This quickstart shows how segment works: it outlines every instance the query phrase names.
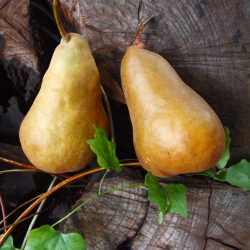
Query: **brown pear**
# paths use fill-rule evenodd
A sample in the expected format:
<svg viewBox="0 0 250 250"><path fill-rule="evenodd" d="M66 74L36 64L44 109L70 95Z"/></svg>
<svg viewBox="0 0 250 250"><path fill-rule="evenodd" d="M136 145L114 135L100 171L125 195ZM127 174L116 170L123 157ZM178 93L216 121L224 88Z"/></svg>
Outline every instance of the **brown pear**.
<svg viewBox="0 0 250 250"><path fill-rule="evenodd" d="M108 131L108 120L102 102L99 73L87 42L81 35L74 33L68 33L69 41L65 42L63 39L56 49L54 53L48 69L44 76L41 88L34 102L21 125L19 135L22 148L29 160L38 168L45 171L53 173L59 173L79 170L87 165L93 157L93 155L86 141L94 136L94 125L102 128Z"/></svg>
<svg viewBox="0 0 250 250"><path fill-rule="evenodd" d="M127 50L121 64L121 74L122 84L129 111L133 129L133 139L136 152L139 161L145 169L160 177L168 177L186 173L192 173L204 171L214 166L223 152L225 141L225 137L223 127L218 117L205 100L187 85L186 85L173 68L163 57L146 49L144 44L140 41L137 36L135 42Z"/></svg>

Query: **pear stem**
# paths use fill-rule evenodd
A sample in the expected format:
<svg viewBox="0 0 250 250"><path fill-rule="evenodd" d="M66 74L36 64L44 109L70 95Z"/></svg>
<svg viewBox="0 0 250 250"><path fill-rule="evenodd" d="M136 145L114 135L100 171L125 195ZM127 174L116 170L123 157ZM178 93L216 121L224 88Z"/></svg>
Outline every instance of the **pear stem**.
<svg viewBox="0 0 250 250"><path fill-rule="evenodd" d="M58 11L58 6L59 0L53 0L53 12L56 23L60 34L64 42L69 42L70 38L69 34L66 32L62 24Z"/></svg>
<svg viewBox="0 0 250 250"><path fill-rule="evenodd" d="M137 27L136 36L135 36L133 44L136 45L142 43L141 36L143 30L146 25L149 21L151 21L154 16L152 15L151 15L147 17L140 22Z"/></svg>

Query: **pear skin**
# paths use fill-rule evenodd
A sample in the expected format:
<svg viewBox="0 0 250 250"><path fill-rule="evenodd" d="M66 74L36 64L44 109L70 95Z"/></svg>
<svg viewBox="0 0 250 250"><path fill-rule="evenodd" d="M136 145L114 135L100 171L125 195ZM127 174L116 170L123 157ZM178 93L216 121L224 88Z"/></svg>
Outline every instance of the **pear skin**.
<svg viewBox="0 0 250 250"><path fill-rule="evenodd" d="M223 152L225 144L225 137L223 127L218 117L206 101L187 85L183 81L169 63L159 55L144 48L143 42L129 47L125 54L121 64L121 74L122 84L129 111L133 129L133 139L136 153L139 161L145 169L160 177L169 177L187 173L192 173L204 171L214 166Z"/></svg>
<svg viewBox="0 0 250 250"><path fill-rule="evenodd" d="M93 57L91 53L87 42L81 35L74 33L69 33L70 39L67 43L62 40L55 50L48 69L44 76L40 91L23 121L20 128L19 135L22 148L25 154L33 165L44 171L54 173L59 173L76 171L86 166L92 160L93 155L86 141L94 136L94 125L102 128L108 133L108 119L102 103L99 73Z"/></svg>

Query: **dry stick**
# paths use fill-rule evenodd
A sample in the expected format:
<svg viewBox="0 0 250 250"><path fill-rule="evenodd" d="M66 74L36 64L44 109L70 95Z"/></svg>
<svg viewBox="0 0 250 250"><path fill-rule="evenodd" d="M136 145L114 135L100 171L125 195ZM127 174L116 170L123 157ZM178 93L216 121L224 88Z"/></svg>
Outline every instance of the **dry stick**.
<svg viewBox="0 0 250 250"><path fill-rule="evenodd" d="M17 225L30 219L31 218L32 218L38 213L34 213L24 218L16 223L9 224L6 228L8 229L9 228L13 225L15 224L16 227ZM0 232L5 230L5 229L3 226L1 229L0 227ZM40 212L39 214L44 213L42 212L46 211L46 208L45 210Z"/></svg>
<svg viewBox="0 0 250 250"><path fill-rule="evenodd" d="M2 219L5 230L4 228L4 232L6 232L7 223L6 216L6 212L4 203L3 198L0 192L0 205L2 214L2 218L4 219Z"/></svg>
<svg viewBox="0 0 250 250"><path fill-rule="evenodd" d="M133 44L136 45L142 42L141 39L141 34L145 26L153 17L153 15L151 15L149 16L140 22L137 28L136 34Z"/></svg>
<svg viewBox="0 0 250 250"><path fill-rule="evenodd" d="M36 215L33 217L31 222L29 226L25 236L22 244L21 249L24 249L25 245L26 245L27 239L29 233L32 229L37 220L38 217L46 201L46 199L44 199L40 204L36 211ZM57 179L57 177L54 177L52 181L47 190L47 192L52 189L52 186L53 188L55 182Z"/></svg>
<svg viewBox="0 0 250 250"><path fill-rule="evenodd" d="M6 158L0 157L0 162L8 163L8 164L20 167L26 169L33 169L35 171L40 171L34 167L33 166L21 163L11 160L10 160Z"/></svg>
<svg viewBox="0 0 250 250"><path fill-rule="evenodd" d="M7 170L0 171L0 175L8 173L21 172L38 172L32 169L9 169Z"/></svg>
<svg viewBox="0 0 250 250"><path fill-rule="evenodd" d="M95 173L103 171L105 169L100 168L96 168L92 170L91 170L81 173L75 175L70 177L67 179L61 182L55 186L50 190L47 192L43 194L34 202L15 220L14 224L10 227L9 227L0 240L0 245L4 244L3 243L7 238L13 230L18 222L31 212L41 201L45 199L53 193L62 187L82 177Z"/></svg>
<svg viewBox="0 0 250 250"><path fill-rule="evenodd" d="M137 166L141 166L142 165L138 162L133 162L129 163L120 163L119 165L122 167Z"/></svg>
<svg viewBox="0 0 250 250"><path fill-rule="evenodd" d="M23 203L13 210L8 214L5 216L5 219L7 219L21 208L26 205L30 203L36 199L41 196L41 194L37 196L36 196L29 200ZM0 225L4 222L4 218L1 222L0 220Z"/></svg>
<svg viewBox="0 0 250 250"><path fill-rule="evenodd" d="M69 177L68 175L62 174L55 175L50 173L45 172L34 167L30 165L25 164L15 161L2 157L0 157L0 162L8 163L9 164L13 166L16 166L21 168L33 170L35 172L40 172L49 174L55 176L62 178L64 178L64 179ZM15 172L14 170L13 172Z"/></svg>
<svg viewBox="0 0 250 250"><path fill-rule="evenodd" d="M18 222L31 212L40 202L48 197L62 187L63 187L68 184L73 182L78 179L91 174L99 172L106 170L102 168L96 168L91 170L74 175L65 180L64 180L55 186L50 190L47 192L43 194L34 202L17 218L12 226L8 228L8 229L4 234L0 240L0 244L1 246L16 226ZM126 167L132 166L136 166L140 163L135 162L137 163L127 163L120 164L121 166Z"/></svg>

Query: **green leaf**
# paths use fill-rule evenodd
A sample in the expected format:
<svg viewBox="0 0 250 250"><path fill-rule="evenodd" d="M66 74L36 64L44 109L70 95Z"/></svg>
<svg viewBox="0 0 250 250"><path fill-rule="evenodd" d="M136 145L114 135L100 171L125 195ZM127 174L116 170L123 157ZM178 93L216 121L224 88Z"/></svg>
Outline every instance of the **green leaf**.
<svg viewBox="0 0 250 250"><path fill-rule="evenodd" d="M18 249L14 247L13 242L13 237L10 235L3 244L3 245L0 246L0 250L18 250ZM2 234L0 237L1 239Z"/></svg>
<svg viewBox="0 0 250 250"><path fill-rule="evenodd" d="M48 225L45 225L33 230L29 233L27 240L27 243L25 247L25 250L53 250L57 249L64 250L72 250L70 249L79 250L84 250L86 249L86 245L84 240L80 234L76 233L63 234L63 233L57 231L52 227Z"/></svg>
<svg viewBox="0 0 250 250"><path fill-rule="evenodd" d="M144 184L148 189L148 200L158 206L159 206L160 210L159 216L158 219L160 225L163 221L164 217L167 212L171 213L175 213L185 217L187 216L187 208L186 189L184 185L180 184L168 184L166 187L162 188L159 183L159 180L151 173L147 173L145 177L145 181Z"/></svg>
<svg viewBox="0 0 250 250"><path fill-rule="evenodd" d="M225 168L226 165L230 157L230 142L231 144L230 132L229 128L225 126L224 128L225 132L225 139L226 139L224 152L223 153L221 157L217 163L217 165L218 169L222 169Z"/></svg>
<svg viewBox="0 0 250 250"><path fill-rule="evenodd" d="M218 171L216 178L221 181L226 182L227 182L233 186L235 186L241 188L245 191L250 191L250 162L246 161L248 160L243 159L238 163L222 170L220 171Z"/></svg>
<svg viewBox="0 0 250 250"><path fill-rule="evenodd" d="M91 150L95 153L97 157L97 161L100 166L105 169L112 169L117 171L121 171L121 166L120 168L118 157L117 159L115 148L116 150L116 146L114 142L109 141L107 136L105 132L102 128L95 127L95 131L94 138L87 141L87 142L90 146Z"/></svg>
<svg viewBox="0 0 250 250"><path fill-rule="evenodd" d="M163 216L166 214L169 203L165 190L162 187L161 189L158 179L150 172L146 174L145 179L144 185L148 188L148 200L158 206L159 206L161 212Z"/></svg>
<svg viewBox="0 0 250 250"><path fill-rule="evenodd" d="M164 190L165 190L169 201L169 206L166 212L178 214L184 217L187 217L187 202L186 191L187 193L186 187L182 184L168 184Z"/></svg>
<svg viewBox="0 0 250 250"><path fill-rule="evenodd" d="M200 176L204 176L209 177L215 180L216 180L216 177L214 172L210 169L207 170L203 172L197 173L186 174L188 175L186 176L198 176L196 175Z"/></svg>

